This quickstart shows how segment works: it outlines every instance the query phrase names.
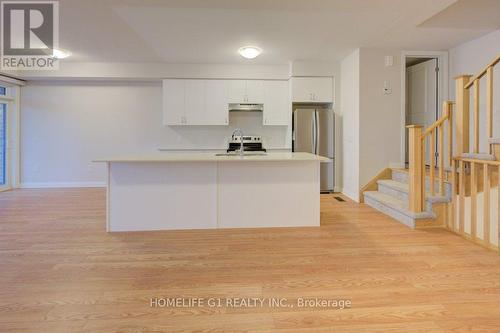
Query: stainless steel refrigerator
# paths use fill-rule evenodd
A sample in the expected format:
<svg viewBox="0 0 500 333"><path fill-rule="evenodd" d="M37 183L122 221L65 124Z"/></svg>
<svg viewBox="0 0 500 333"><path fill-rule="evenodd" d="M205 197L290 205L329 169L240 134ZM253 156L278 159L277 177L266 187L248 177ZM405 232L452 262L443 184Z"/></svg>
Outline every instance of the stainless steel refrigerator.
<svg viewBox="0 0 500 333"><path fill-rule="evenodd" d="M321 163L321 192L329 192L334 190L334 142L335 138L334 131L335 127L334 125L335 119L333 110L325 108L298 106L293 110L293 152L308 152L330 158L332 162L326 163Z"/></svg>

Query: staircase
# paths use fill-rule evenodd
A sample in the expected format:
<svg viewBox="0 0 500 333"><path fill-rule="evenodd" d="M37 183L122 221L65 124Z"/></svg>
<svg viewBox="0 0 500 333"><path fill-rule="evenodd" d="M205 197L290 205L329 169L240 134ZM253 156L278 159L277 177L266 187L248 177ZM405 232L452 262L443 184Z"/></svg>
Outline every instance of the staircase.
<svg viewBox="0 0 500 333"><path fill-rule="evenodd" d="M430 196L430 177L426 177L426 189L427 193L424 211L416 213L409 210L409 177L407 169L391 169L391 179L381 179L377 180L377 191L365 191L363 194L365 203L377 210L395 219L411 228L417 228L437 226L443 226L445 222L446 204L451 202L451 194L452 190L450 182L445 182L445 196ZM436 180L435 187L440 186Z"/></svg>
<svg viewBox="0 0 500 333"><path fill-rule="evenodd" d="M493 125L494 67L500 63L500 55L476 75L462 75L455 78L455 101L444 101L441 117L428 128L418 125L408 125L408 169L385 169L361 189L365 203L412 228L431 227L440 227L484 247L498 251L500 247L500 139L494 136ZM485 83L486 107L481 107L481 87ZM480 147L480 141L488 143L487 147ZM480 124L485 123L486 132Z"/></svg>

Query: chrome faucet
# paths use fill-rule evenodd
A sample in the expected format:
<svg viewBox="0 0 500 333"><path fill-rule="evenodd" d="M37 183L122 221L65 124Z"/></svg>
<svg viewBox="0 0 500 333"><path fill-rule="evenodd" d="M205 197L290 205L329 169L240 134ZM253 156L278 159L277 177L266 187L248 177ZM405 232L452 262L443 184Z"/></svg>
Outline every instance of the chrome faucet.
<svg viewBox="0 0 500 333"><path fill-rule="evenodd" d="M236 128L233 132L232 134L233 140L235 137L235 135L237 132L240 136L240 147L239 154L242 158L244 155L243 137L243 132L240 128Z"/></svg>

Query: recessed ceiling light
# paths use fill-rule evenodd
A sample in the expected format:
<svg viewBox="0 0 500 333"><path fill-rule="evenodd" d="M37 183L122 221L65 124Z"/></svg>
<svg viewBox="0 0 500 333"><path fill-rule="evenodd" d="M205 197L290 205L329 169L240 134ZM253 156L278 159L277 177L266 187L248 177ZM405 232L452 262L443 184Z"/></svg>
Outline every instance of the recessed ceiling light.
<svg viewBox="0 0 500 333"><path fill-rule="evenodd" d="M68 57L72 54L69 52L64 50L58 49L53 49L53 57L56 59L63 59Z"/></svg>
<svg viewBox="0 0 500 333"><path fill-rule="evenodd" d="M262 49L258 47L252 46L244 46L246 47L242 47L238 50L239 54L245 58L249 59L253 59L260 55L262 53Z"/></svg>

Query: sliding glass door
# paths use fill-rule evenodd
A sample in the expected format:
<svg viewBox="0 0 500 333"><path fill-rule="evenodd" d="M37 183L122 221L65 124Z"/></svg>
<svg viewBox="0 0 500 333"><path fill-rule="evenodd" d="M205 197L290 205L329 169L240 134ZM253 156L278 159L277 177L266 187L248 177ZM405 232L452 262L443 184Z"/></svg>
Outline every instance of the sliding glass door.
<svg viewBox="0 0 500 333"><path fill-rule="evenodd" d="M9 166L7 146L7 103L0 103L0 191L10 188Z"/></svg>
<svg viewBox="0 0 500 333"><path fill-rule="evenodd" d="M8 114L7 88L0 85L0 191L6 190L11 187L10 180L10 170L8 146Z"/></svg>

